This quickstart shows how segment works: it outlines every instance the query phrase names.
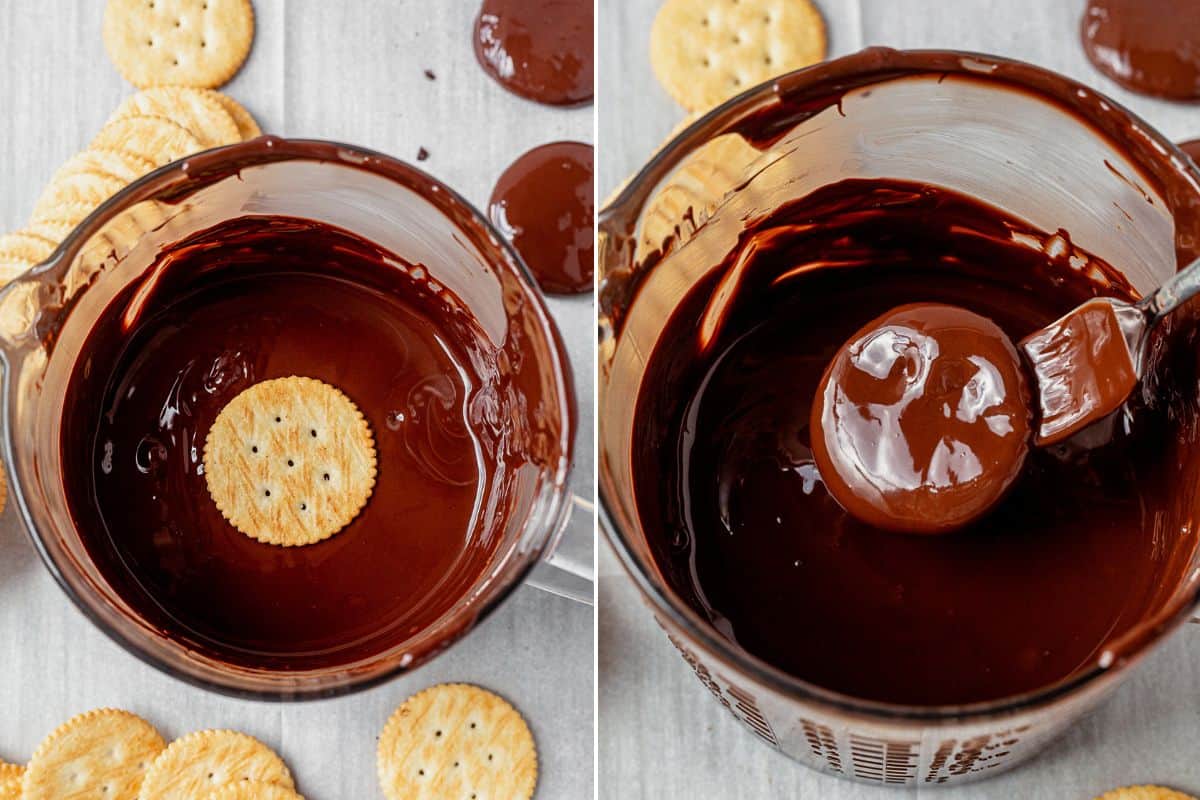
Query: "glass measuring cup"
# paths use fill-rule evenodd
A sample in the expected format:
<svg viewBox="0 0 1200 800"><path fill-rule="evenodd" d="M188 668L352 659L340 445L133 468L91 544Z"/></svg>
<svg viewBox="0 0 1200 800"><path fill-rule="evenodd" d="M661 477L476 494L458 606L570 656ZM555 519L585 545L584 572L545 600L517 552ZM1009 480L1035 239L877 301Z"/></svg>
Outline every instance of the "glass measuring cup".
<svg viewBox="0 0 1200 800"><path fill-rule="evenodd" d="M590 564L564 550L555 558L556 547L575 506L567 489L576 413L570 373L558 333L521 261L478 211L444 185L412 167L377 153L335 143L264 138L194 156L150 174L111 198L78 227L47 261L0 291L0 357L3 361L4 454L14 506L47 567L78 607L119 644L148 663L192 683L230 693L280 700L324 696L366 687L425 662L468 632L536 567L541 585L561 594L590 599ZM101 373L83 344L113 297L131 285L152 286L159 249L223 222L250 215L284 215L311 219L346 229L424 268L429 278L455 293L475 317L498 359L523 354L508 363L529 404L513 423L544 437L538 459L514 465L510 511L492 527L500 542L488 567L459 599L433 623L398 644L349 662L314 669L248 668L227 663L156 628L113 587L87 553L69 509L63 480L60 436L65 421L80 410L67 407L65 387L80 362ZM584 508L576 517L577 534L591 538L591 511Z"/></svg>
<svg viewBox="0 0 1200 800"><path fill-rule="evenodd" d="M962 782L1005 769L1027 758L1114 690L1142 656L1193 611L1200 587L1195 554L1182 584L1165 588L1159 613L1118 641L1094 666L1043 690L998 701L951 707L918 707L860 700L799 680L743 652L720 635L668 586L651 555L634 500L632 457L635 406L649 357L680 299L735 247L743 222L845 177L891 177L940 185L983 200L1046 231L1067 230L1073 244L1129 271L1125 275L1139 290L1150 290L1200 251L1200 173L1170 142L1104 96L1045 70L993 57L953 52L901 52L877 49L789 75L749 91L709 113L667 144L600 215L599 447L601 519L609 540L668 637L714 697L759 738L807 766L870 783L907 786ZM695 165L710 160L716 143L724 184L718 190ZM1180 525L1188 524L1198 505L1195 495L1179 497ZM1194 447L1181 454L1185 471L1200 476L1200 452Z"/></svg>

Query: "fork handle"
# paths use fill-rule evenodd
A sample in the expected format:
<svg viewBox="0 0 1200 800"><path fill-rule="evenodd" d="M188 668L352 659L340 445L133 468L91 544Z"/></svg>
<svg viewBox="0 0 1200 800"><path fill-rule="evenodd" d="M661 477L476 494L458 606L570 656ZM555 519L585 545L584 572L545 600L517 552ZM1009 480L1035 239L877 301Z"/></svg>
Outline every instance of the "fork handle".
<svg viewBox="0 0 1200 800"><path fill-rule="evenodd" d="M1200 257L1177 273L1157 290L1138 303L1137 307L1147 315L1151 327L1157 324L1161 319L1175 310L1184 303L1200 292Z"/></svg>

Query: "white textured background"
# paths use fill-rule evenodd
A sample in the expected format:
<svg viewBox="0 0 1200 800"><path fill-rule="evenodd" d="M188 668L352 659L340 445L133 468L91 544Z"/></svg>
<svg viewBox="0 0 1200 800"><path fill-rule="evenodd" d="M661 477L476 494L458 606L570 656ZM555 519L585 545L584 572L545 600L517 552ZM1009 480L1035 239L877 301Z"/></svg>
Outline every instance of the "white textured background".
<svg viewBox="0 0 1200 800"><path fill-rule="evenodd" d="M906 793L856 784L808 771L762 745L713 701L652 620L606 545L600 547L599 682L599 796L605 800L768 800L775 798L886 800ZM1024 800L1086 800L1118 785L1157 781L1200 795L1200 626L1185 626L1141 666L1112 701L1037 759L1014 772L960 789L929 789L918 794L941 800L1017 798ZM876 44L902 48L953 48L987 52L1030 61L1079 79L1108 93L1177 140L1200 137L1200 107L1155 101L1125 92L1094 70L1082 52L1076 32L1085 0L816 0L828 22L831 57ZM602 197L641 165L684 114L653 78L648 59L649 29L660 0L600 0L599 186ZM1178 14L1200 14L1198 0L1177 0Z"/></svg>
<svg viewBox="0 0 1200 800"><path fill-rule="evenodd" d="M382 797L375 778L374 739L395 706L418 689L443 681L473 681L506 695L528 717L542 755L539 800L590 798L593 793L593 611L525 586L463 643L412 675L350 698L287 706L231 700L183 685L139 663L92 627L69 603L37 560L10 510L0 517L0 759L25 760L45 734L77 712L104 705L124 706L151 719L170 738L201 727L235 727L260 737L277 749L294 769L300 790L311 800L367 800ZM476 0L352 0L256 0L257 35L250 61L226 90L248 107L271 134L339 139L413 160L422 145L432 154L422 165L481 207L499 173L526 148L558 139L592 140L593 109L561 110L541 107L506 93L478 69L470 45ZM20 226L55 167L87 143L131 87L122 81L102 50L100 0L1 0L0 13L0 230ZM574 487L590 498L592 493L591 415L593 330L591 298L551 301L575 367L582 419ZM434 83L423 77L427 67L437 74Z"/></svg>

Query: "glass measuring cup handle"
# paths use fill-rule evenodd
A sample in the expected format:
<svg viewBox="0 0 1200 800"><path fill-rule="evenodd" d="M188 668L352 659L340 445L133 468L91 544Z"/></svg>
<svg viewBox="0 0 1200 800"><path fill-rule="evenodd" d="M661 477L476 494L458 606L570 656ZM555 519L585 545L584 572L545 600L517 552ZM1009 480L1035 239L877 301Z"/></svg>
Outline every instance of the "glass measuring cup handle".
<svg viewBox="0 0 1200 800"><path fill-rule="evenodd" d="M592 501L573 494L570 512L566 517L563 530L556 545L534 569L527 582L548 592L590 605L594 602L595 567L594 562L594 540L595 508Z"/></svg>

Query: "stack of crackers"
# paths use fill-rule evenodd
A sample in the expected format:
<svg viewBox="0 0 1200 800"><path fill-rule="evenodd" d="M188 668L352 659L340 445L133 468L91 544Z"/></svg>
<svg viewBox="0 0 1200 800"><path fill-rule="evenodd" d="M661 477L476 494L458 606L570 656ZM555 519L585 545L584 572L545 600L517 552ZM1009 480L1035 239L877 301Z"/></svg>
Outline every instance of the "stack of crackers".
<svg viewBox="0 0 1200 800"><path fill-rule="evenodd" d="M200 151L262 135L252 115L235 100L214 90L235 75L249 53L254 31L254 15L249 0L109 0L104 14L103 37L108 52L121 74L142 90L120 104L86 149L72 157L56 171L35 204L29 222L20 230L0 236L0 286L48 258L64 238L95 208L127 184L158 167Z"/></svg>
<svg viewBox="0 0 1200 800"><path fill-rule="evenodd" d="M102 797L106 800L301 800L288 767L272 749L246 734L225 730L197 731L168 745L151 724L128 711L101 708L78 716L59 727L42 742L26 767L0 763L0 800L82 800Z"/></svg>
<svg viewBox="0 0 1200 800"><path fill-rule="evenodd" d="M667 0L658 11L651 32L650 63L661 85L689 114L667 137L664 147L707 111L734 96L776 76L820 62L827 56L826 28L822 16L810 0ZM760 153L735 133L713 138L682 158L675 172L659 186L644 207L634 260L641 261L673 238L689 234L705 222L729 191L741 181L744 171ZM623 183L606 201L611 203L624 187Z"/></svg>
<svg viewBox="0 0 1200 800"><path fill-rule="evenodd" d="M231 730L204 730L189 734L168 745L151 723L125 710L101 709L78 715L44 738L26 767L0 762L0 800L302 800L288 766L271 748L250 736ZM390 718L378 740L378 777L387 800L531 800L536 787L538 774L537 752L531 731L520 713L500 696L467 684L444 684L424 690L405 701Z"/></svg>

